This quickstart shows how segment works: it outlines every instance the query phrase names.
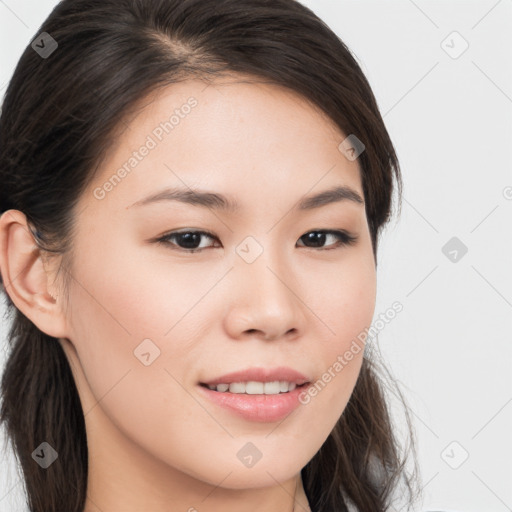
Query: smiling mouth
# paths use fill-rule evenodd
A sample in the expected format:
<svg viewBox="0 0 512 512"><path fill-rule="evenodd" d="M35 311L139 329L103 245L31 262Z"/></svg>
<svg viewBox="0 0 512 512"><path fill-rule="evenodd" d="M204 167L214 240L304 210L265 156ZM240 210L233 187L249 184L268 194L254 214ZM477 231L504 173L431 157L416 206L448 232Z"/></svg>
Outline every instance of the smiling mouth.
<svg viewBox="0 0 512 512"><path fill-rule="evenodd" d="M228 384L208 384L200 383L201 386L218 393L242 394L251 395L275 395L288 393L298 388L303 388L311 384L308 382L298 385L292 382L282 381L264 382L250 381L248 382L236 382Z"/></svg>

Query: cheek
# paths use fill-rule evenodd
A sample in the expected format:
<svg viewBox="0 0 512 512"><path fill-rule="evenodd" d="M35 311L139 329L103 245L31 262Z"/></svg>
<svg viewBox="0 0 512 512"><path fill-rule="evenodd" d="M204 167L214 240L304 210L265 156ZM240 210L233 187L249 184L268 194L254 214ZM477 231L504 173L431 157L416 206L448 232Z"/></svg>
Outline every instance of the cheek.
<svg viewBox="0 0 512 512"><path fill-rule="evenodd" d="M77 321L94 318L94 325L82 325L78 327L79 331L94 329L107 335L112 341L129 339L130 346L147 338L164 340L165 335L177 325L184 325L180 321L218 279L206 266L200 268L187 262L173 262L171 257L166 258L165 253L162 249L150 251L142 250L134 245L115 247L105 244L102 248L101 255L97 252L83 253L81 262L77 263L76 273L81 285L76 287L76 292L70 302L76 313Z"/></svg>
<svg viewBox="0 0 512 512"><path fill-rule="evenodd" d="M80 283L74 281L70 291L72 337L88 387L98 401L106 393L113 397L111 409L121 411L128 395L134 403L176 403L185 398L183 391L172 377L183 383L187 380L187 369L197 367L197 350L194 342L210 317L212 299L199 301L219 279L216 273L184 271L182 266L165 264L147 257L147 253L127 258L116 257L121 251L104 248L100 254L82 252L82 261L77 263L74 273ZM155 402L141 395L142 390L151 390ZM148 417L158 409L148 410ZM132 246L131 255L137 255Z"/></svg>
<svg viewBox="0 0 512 512"><path fill-rule="evenodd" d="M355 252L338 265L334 265L324 273L316 273L315 280L316 294L310 294L308 305L320 319L316 331L324 334L316 339L315 356L321 364L318 368L319 372L314 387L301 397L301 402L315 412L313 416L323 418L314 427L317 437L327 437L344 410L358 378L363 358L365 337L374 315L376 292L376 273L373 257L369 252ZM303 286L313 286L309 282Z"/></svg>
<svg viewBox="0 0 512 512"><path fill-rule="evenodd" d="M338 262L314 269L305 269L303 286L311 290L307 294L309 301L308 305L319 319L322 333L324 355L335 359L338 354L347 350L353 340L370 326L374 313L376 297L376 271L372 254L368 251L349 249L344 257Z"/></svg>
<svg viewBox="0 0 512 512"><path fill-rule="evenodd" d="M112 422L129 439L134 440L157 459L164 459L174 467L181 468L191 473L196 462L191 455L197 447L198 439L207 444L212 426L212 419L180 384L187 380L187 373L195 364L186 346L184 329L187 322L178 322L186 312L183 296L175 290L187 289L185 276L178 276L168 285L141 269L135 271L139 263L132 259L95 272L89 271L82 267L80 273L80 285L76 284L70 290L71 315L73 328L73 342L76 346L81 370L78 374L78 385L87 399L83 404L92 449L100 450L103 442L101 432L107 432ZM144 352L150 352L150 364L145 366L143 353L136 350L144 339L152 339L156 345L145 345ZM185 295L197 302L198 295L189 288ZM165 338L164 333L177 323L176 328ZM154 360L155 346L161 351ZM109 261L108 255L103 252L103 261Z"/></svg>

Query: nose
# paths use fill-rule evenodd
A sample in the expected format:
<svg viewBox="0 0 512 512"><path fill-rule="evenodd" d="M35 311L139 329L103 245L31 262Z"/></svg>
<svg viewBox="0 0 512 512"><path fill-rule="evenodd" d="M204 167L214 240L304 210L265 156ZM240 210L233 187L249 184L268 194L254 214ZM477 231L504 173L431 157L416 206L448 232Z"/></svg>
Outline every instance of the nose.
<svg viewBox="0 0 512 512"><path fill-rule="evenodd" d="M289 266L284 263L279 255L272 256L269 251L264 251L252 264L239 259L235 264L235 267L231 273L231 284L229 304L229 309L225 317L225 327L231 337L239 339L243 338L256 337L266 340L275 340L285 337L289 339L297 337L302 333L305 322L304 304L300 297L299 283Z"/></svg>

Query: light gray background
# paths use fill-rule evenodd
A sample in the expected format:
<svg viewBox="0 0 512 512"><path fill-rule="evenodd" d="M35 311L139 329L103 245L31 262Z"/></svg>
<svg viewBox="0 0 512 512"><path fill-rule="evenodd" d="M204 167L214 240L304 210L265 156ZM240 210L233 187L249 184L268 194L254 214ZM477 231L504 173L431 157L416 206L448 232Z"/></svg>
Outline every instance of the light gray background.
<svg viewBox="0 0 512 512"><path fill-rule="evenodd" d="M403 215L388 226L379 250L377 316L398 299L405 309L378 334L382 356L401 385L411 409L417 436L425 499L419 510L440 510L466 512L503 512L512 510L512 351L511 335L512 319L512 153L512 1L366 1L304 0L348 45L368 77L398 153L404 177ZM38 35L38 28L57 2L49 0L0 0L0 93L1 97L22 50ZM2 454L0 461L0 511L24 510L20 481L10 456ZM468 253L453 263L441 250L455 236L468 247ZM463 41L451 32L457 31L470 46L459 56ZM1 325L1 342L5 342L6 325Z"/></svg>

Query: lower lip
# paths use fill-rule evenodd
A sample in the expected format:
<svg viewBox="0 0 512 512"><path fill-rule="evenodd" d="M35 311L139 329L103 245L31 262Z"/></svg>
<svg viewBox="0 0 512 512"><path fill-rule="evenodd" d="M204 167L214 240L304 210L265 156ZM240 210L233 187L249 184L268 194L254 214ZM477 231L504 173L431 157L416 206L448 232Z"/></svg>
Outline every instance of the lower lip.
<svg viewBox="0 0 512 512"><path fill-rule="evenodd" d="M297 408L301 403L299 400L299 395L308 388L310 384L306 384L291 391L274 395L254 394L239 394L227 392L218 392L203 386L199 385L200 390L209 399L216 404L222 407L233 411L247 420L257 422L276 422L282 420Z"/></svg>

